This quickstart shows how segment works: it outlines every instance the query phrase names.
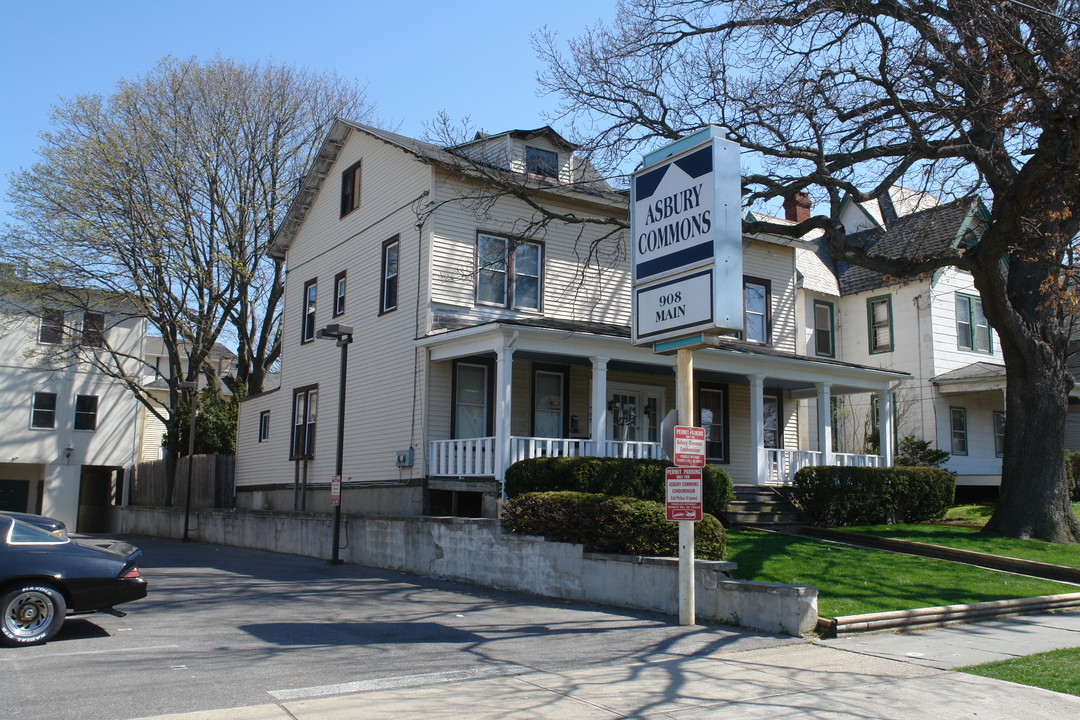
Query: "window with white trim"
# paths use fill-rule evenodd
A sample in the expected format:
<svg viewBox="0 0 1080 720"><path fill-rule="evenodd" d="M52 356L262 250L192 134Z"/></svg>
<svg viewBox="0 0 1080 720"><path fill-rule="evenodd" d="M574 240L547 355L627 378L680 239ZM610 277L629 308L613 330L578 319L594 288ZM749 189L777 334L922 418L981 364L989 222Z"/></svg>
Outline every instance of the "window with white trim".
<svg viewBox="0 0 1080 720"><path fill-rule="evenodd" d="M345 310L346 272L343 270L335 276L334 285L334 302L333 317L337 317L343 314Z"/></svg>
<svg viewBox="0 0 1080 720"><path fill-rule="evenodd" d="M294 390L293 401L293 416L294 420L290 459L313 458L317 415L317 402L318 390L317 386L309 386Z"/></svg>
<svg viewBox="0 0 1080 720"><path fill-rule="evenodd" d="M983 304L980 297L957 293L956 300L957 339L959 348L975 352L992 353L992 347L990 327L983 311Z"/></svg>
<svg viewBox="0 0 1080 720"><path fill-rule="evenodd" d="M57 404L57 394L49 392L34 392L31 419L31 427L41 429L55 429Z"/></svg>
<svg viewBox="0 0 1080 720"><path fill-rule="evenodd" d="M76 430L84 430L91 431L96 430L97 419L98 415L98 396L86 395L76 395L75 402L74 422L73 427Z"/></svg>
<svg viewBox="0 0 1080 720"><path fill-rule="evenodd" d="M869 334L869 347L871 353L889 352L893 350L893 337L891 296L881 296L867 299L867 307Z"/></svg>
<svg viewBox="0 0 1080 720"><path fill-rule="evenodd" d="M822 357L835 357L835 340L834 307L832 303L815 299L814 304L814 325L813 338L815 355Z"/></svg>
<svg viewBox="0 0 1080 720"><path fill-rule="evenodd" d="M63 342L64 332L64 311L56 309L44 309L40 317L40 322L38 339L39 343L56 344Z"/></svg>
<svg viewBox="0 0 1080 720"><path fill-rule="evenodd" d="M383 243L382 264L381 297L380 314L388 312L397 308L398 296L399 254L400 244L397 236Z"/></svg>
<svg viewBox="0 0 1080 720"><path fill-rule="evenodd" d="M259 418L258 437L258 442L265 442L269 440L270 416L270 410L261 411Z"/></svg>
<svg viewBox="0 0 1080 720"><path fill-rule="evenodd" d="M520 310L540 310L542 287L542 247L540 243L480 233L477 237L477 272L476 299L478 303Z"/></svg>
<svg viewBox="0 0 1080 720"><path fill-rule="evenodd" d="M742 337L748 341L761 344L769 344L771 340L771 314L770 310L771 300L771 283L767 280L746 277L744 281L744 331Z"/></svg>
<svg viewBox="0 0 1080 720"><path fill-rule="evenodd" d="M966 409L961 407L950 407L951 449L953 455L968 455L968 435Z"/></svg>
<svg viewBox="0 0 1080 720"><path fill-rule="evenodd" d="M315 332L317 289L317 279L312 279L305 283L304 289L303 300L302 332L301 343L311 342L315 337Z"/></svg>

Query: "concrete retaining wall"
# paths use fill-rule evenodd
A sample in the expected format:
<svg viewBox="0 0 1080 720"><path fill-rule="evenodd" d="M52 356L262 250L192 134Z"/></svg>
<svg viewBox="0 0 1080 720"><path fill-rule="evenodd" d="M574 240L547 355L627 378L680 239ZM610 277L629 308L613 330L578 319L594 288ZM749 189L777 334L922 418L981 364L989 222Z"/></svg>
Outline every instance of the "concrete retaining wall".
<svg viewBox="0 0 1080 720"><path fill-rule="evenodd" d="M344 516L342 525L340 558L346 562L551 597L678 615L678 559L585 553L581 545L546 541L542 538L505 533L498 520L485 519L370 516ZM732 624L780 634L800 635L812 632L817 622L817 589L813 587L731 580L725 572L736 567L730 562L696 561L696 615L703 620ZM198 541L321 558L331 556L332 516L325 514L198 509L191 514L189 536ZM122 533L182 538L184 514L180 508L123 507L119 526Z"/></svg>

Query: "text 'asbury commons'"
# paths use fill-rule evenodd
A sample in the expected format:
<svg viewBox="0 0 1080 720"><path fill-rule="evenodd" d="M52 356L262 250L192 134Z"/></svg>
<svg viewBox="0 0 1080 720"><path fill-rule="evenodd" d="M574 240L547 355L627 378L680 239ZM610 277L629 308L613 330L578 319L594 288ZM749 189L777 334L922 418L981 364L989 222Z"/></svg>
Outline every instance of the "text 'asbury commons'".
<svg viewBox="0 0 1080 720"><path fill-rule="evenodd" d="M656 200L647 206L644 228L637 237L638 253L643 256L695 238L710 232L712 225L712 208L701 209L701 191L704 185L698 184Z"/></svg>

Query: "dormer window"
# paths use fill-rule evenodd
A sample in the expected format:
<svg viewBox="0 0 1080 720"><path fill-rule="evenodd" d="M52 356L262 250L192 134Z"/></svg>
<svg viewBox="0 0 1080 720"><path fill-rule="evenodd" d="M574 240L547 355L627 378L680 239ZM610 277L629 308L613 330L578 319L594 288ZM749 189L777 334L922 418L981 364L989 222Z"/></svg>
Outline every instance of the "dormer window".
<svg viewBox="0 0 1080 720"><path fill-rule="evenodd" d="M558 156L556 152L530 146L526 146L525 152L526 168L527 173L554 179L558 179Z"/></svg>

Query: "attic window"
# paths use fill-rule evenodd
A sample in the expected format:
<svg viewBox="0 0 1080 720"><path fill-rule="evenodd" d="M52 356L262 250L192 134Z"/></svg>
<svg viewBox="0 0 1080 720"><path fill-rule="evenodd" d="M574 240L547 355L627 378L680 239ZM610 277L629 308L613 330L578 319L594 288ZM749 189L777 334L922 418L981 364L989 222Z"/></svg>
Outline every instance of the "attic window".
<svg viewBox="0 0 1080 720"><path fill-rule="evenodd" d="M342 173L341 186L341 218L358 208L360 203L361 181L361 162L357 162Z"/></svg>
<svg viewBox="0 0 1080 720"><path fill-rule="evenodd" d="M558 154L552 151L529 146L526 146L525 156L527 173L555 179L558 177Z"/></svg>

